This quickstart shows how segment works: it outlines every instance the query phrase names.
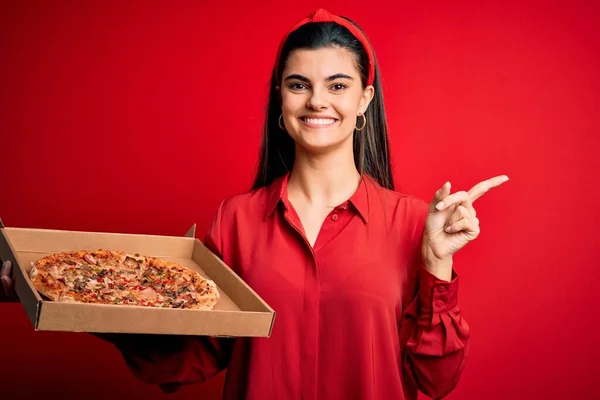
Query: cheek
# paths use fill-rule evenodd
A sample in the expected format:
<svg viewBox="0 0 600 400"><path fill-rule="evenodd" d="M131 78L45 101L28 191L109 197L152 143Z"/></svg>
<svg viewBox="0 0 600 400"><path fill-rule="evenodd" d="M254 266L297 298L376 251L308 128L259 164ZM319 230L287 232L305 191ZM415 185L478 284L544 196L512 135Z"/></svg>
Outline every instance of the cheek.
<svg viewBox="0 0 600 400"><path fill-rule="evenodd" d="M282 98L281 106L284 114L296 114L300 110L304 109L306 104L307 100L304 96L284 94Z"/></svg>
<svg viewBox="0 0 600 400"><path fill-rule="evenodd" d="M332 100L332 105L334 104L339 109L340 113L344 112L344 115L356 115L360 103L361 97L361 93L352 88L352 89L345 92L346 93L336 95Z"/></svg>
<svg viewBox="0 0 600 400"><path fill-rule="evenodd" d="M349 120L351 124L357 116L359 103L354 97L346 97L340 98L338 102L336 102L336 109L339 114L343 117L344 121L345 122Z"/></svg>

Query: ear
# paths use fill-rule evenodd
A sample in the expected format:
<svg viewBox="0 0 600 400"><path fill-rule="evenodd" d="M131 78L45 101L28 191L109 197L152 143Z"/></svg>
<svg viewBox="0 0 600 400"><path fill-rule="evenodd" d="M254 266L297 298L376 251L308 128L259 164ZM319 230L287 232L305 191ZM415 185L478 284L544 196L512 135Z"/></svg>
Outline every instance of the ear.
<svg viewBox="0 0 600 400"><path fill-rule="evenodd" d="M360 115L364 114L373 98L375 89L371 84L364 89L360 99L359 107L358 111Z"/></svg>

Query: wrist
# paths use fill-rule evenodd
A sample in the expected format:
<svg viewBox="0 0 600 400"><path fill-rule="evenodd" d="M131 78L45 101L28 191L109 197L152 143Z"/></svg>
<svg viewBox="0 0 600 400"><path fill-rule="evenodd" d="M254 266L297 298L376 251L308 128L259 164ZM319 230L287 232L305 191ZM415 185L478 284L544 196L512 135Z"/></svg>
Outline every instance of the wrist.
<svg viewBox="0 0 600 400"><path fill-rule="evenodd" d="M452 258L447 259L425 259L424 265L428 272L435 276L436 278L450 282L452 278L452 274L453 262Z"/></svg>

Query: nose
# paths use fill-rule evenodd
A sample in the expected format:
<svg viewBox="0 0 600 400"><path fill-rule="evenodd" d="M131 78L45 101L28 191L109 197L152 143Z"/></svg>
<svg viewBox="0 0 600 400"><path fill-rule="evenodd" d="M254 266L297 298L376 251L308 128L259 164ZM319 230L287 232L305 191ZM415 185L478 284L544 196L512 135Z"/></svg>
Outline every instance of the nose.
<svg viewBox="0 0 600 400"><path fill-rule="evenodd" d="M319 110L326 109L328 105L328 101L325 94L323 94L320 90L316 89L312 91L312 93L307 102L306 107L310 109Z"/></svg>

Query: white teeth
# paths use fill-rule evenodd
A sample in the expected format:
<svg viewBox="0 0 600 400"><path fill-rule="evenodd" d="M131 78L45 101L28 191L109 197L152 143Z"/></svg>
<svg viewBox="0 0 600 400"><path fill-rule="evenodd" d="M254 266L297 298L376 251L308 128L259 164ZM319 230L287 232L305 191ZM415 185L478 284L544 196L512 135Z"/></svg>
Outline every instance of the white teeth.
<svg viewBox="0 0 600 400"><path fill-rule="evenodd" d="M308 123L318 125L324 125L331 124L335 122L335 119L323 118L315 119L317 118L304 118L304 120Z"/></svg>

